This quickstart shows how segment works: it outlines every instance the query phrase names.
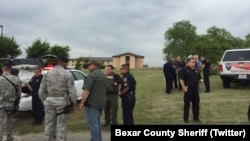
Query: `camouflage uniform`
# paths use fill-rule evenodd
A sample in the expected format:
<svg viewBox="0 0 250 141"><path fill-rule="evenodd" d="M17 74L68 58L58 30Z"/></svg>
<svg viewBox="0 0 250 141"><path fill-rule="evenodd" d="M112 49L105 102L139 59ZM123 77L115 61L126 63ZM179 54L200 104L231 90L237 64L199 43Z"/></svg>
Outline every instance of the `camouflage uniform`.
<svg viewBox="0 0 250 141"><path fill-rule="evenodd" d="M19 88L17 93L16 95L16 90L10 82L5 78L1 76L0 77L0 141L1 141L3 137L2 132L3 134L3 121L6 114L7 114L6 121L6 130L7 140L13 140L12 133L14 120L13 119L13 114L10 114L11 112L14 108L14 102L18 95L20 96L21 93L20 80L19 78L15 76L8 73L4 73L6 74L2 74L15 84L17 88Z"/></svg>
<svg viewBox="0 0 250 141"><path fill-rule="evenodd" d="M74 84L74 80L72 74L66 70L61 66L57 65L54 69L45 74L42 80L39 91L39 97L44 105L45 109L45 133L46 141L49 141L54 140L55 135L53 134L56 132L56 140L59 141L65 141L67 138L66 133L67 135L66 118L66 114L61 114L57 115L57 114L62 112L64 107L69 104L69 98L73 103L75 106L77 102L77 98L76 89ZM56 131L55 130L56 127Z"/></svg>

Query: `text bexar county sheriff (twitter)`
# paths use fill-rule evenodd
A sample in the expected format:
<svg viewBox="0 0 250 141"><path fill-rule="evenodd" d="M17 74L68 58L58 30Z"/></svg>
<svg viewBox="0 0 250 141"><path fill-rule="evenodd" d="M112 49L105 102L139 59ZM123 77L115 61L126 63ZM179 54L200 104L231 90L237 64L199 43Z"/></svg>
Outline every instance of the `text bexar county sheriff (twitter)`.
<svg viewBox="0 0 250 141"><path fill-rule="evenodd" d="M125 131L121 129L115 129L115 133L114 133L116 137L129 137L133 136L133 137L137 136L141 136L162 137L166 137L173 138L176 136L182 137L186 136L199 137L206 136L206 137L210 136L210 138L219 137L240 137L245 138L246 134L246 133L245 129L240 130L228 129L222 129L224 130L218 129L200 129L196 130L178 129L177 131L173 130L171 130L155 131L148 129L141 130L135 131Z"/></svg>

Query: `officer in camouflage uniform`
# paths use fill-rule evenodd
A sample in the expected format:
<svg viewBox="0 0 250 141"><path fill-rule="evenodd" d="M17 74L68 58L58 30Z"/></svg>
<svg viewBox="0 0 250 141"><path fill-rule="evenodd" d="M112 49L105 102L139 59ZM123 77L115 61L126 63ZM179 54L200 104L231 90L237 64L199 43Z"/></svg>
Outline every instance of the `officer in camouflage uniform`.
<svg viewBox="0 0 250 141"><path fill-rule="evenodd" d="M65 69L69 60L68 58L61 56L57 58L57 64L54 69L45 74L42 80L39 91L39 97L44 105L45 111L45 135L46 141L50 141L55 139L56 137L56 141L66 141L67 139L67 135L66 118L67 114L63 112L65 108L68 104L70 100L72 102L74 106L77 104L77 95L73 77L71 73L66 70ZM76 107L74 107L72 108L73 112L75 108ZM56 136L53 134L56 133Z"/></svg>
<svg viewBox="0 0 250 141"><path fill-rule="evenodd" d="M117 74L113 72L114 67L111 65L107 65L106 68L106 73L108 81L107 86L106 101L104 109L105 117L105 122L104 127L106 127L110 125L110 124L115 125L117 125L117 121L118 103L118 98L119 84L121 84L122 80L122 78Z"/></svg>
<svg viewBox="0 0 250 141"><path fill-rule="evenodd" d="M5 114L7 115L6 122L6 129L7 141L11 141L13 140L12 133L14 121L13 120L13 115L14 103L17 97L20 100L17 102L20 102L21 87L20 86L20 79L17 77L11 74L10 73L11 67L11 63L9 62L5 62L2 67L3 74L0 77L0 141L2 141L3 137L2 135L3 131L3 122ZM14 86L6 79L8 79L14 84L16 88L14 88ZM5 76L6 78L2 77Z"/></svg>

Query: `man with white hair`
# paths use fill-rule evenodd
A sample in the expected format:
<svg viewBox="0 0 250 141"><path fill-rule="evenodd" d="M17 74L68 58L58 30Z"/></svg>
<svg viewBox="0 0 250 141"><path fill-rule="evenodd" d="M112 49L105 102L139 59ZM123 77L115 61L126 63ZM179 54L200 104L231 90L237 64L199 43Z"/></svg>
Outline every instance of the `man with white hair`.
<svg viewBox="0 0 250 141"><path fill-rule="evenodd" d="M197 55L193 55L193 57L195 61L195 67L200 70L201 64L201 62L199 60L199 56Z"/></svg>

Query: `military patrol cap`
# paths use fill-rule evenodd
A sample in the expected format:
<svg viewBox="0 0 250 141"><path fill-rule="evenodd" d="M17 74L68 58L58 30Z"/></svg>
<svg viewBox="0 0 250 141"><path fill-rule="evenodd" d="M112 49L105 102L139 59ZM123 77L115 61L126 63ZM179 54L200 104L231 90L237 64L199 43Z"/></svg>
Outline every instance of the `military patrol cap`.
<svg viewBox="0 0 250 141"><path fill-rule="evenodd" d="M4 66L10 68L8 69L12 69L12 62L8 60L4 62L3 65Z"/></svg>
<svg viewBox="0 0 250 141"><path fill-rule="evenodd" d="M62 61L66 63L70 62L69 61L69 59L67 57L63 56L58 56L57 59Z"/></svg>
<svg viewBox="0 0 250 141"><path fill-rule="evenodd" d="M94 60L92 60L87 63L86 64L87 66L92 65L98 66L98 62Z"/></svg>

